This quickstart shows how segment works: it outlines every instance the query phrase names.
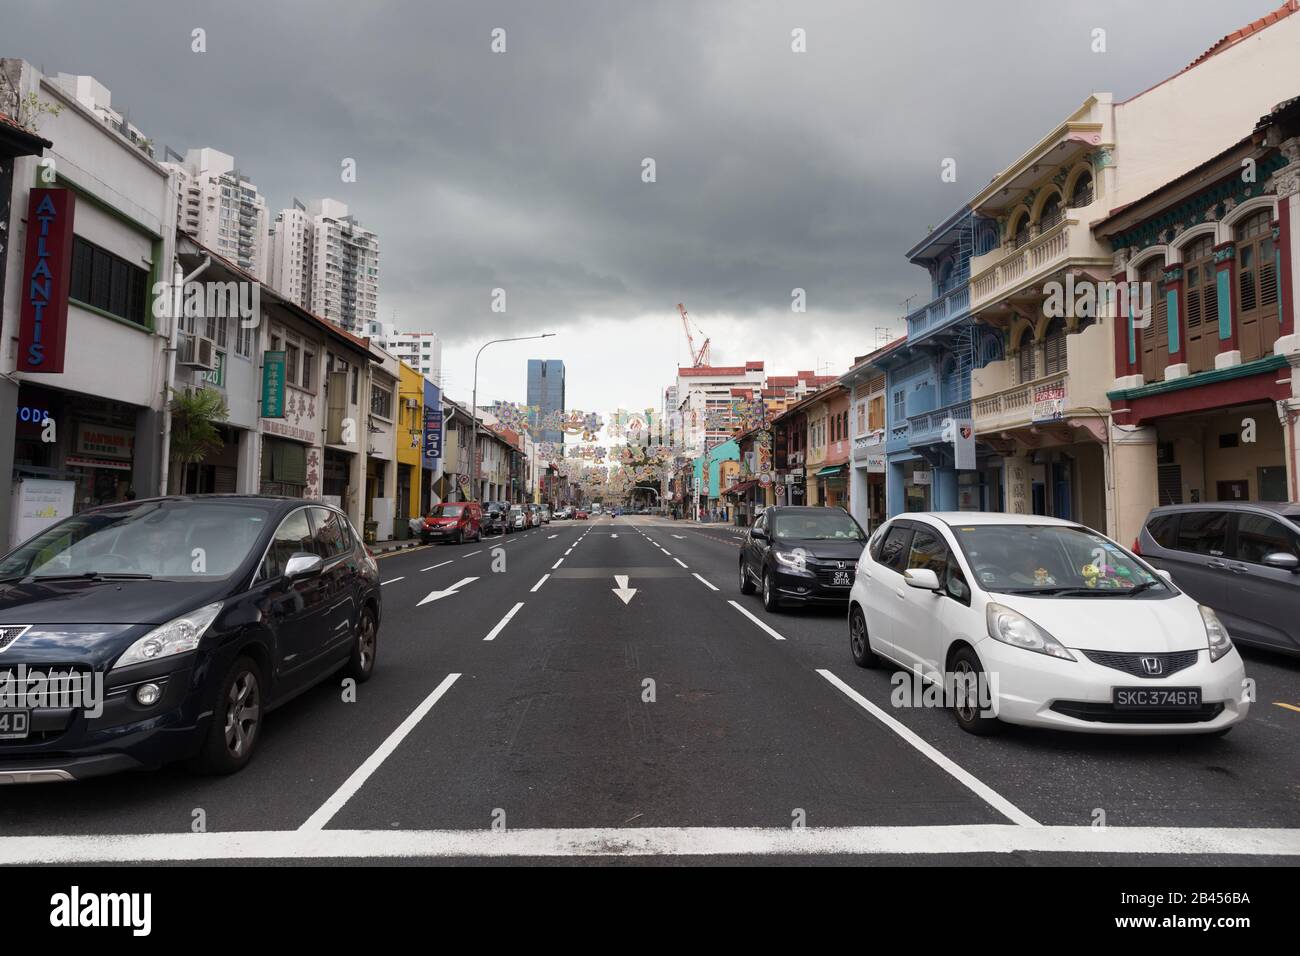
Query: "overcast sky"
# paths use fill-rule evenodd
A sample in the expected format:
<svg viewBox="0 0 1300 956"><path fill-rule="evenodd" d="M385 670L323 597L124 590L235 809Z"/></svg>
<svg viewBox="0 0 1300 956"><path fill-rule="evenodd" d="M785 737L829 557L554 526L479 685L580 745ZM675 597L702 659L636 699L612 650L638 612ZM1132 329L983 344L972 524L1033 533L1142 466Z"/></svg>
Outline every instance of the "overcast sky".
<svg viewBox="0 0 1300 956"><path fill-rule="evenodd" d="M688 352L675 307L680 300L711 338L714 364L764 359L770 375L808 368L839 372L874 345L877 326L900 330L904 299L929 295L926 274L903 259L904 252L1096 90L1129 97L1186 65L1217 38L1278 6L1280 0L1136 0L1117 2L911 0L907 2L520 0L513 2L242 2L0 0L0 54L27 58L48 72L93 73L160 149L211 146L230 153L278 212L294 198L336 197L381 238L380 315L407 330L436 330L443 338L446 382L453 397L469 400L474 349L487 338L554 330L554 340L491 347L480 369L479 400L525 400L527 357L559 358L566 362L569 407L589 411L656 406ZM793 287L806 289L809 310L798 316L789 309ZM506 289L507 313L489 311L493 287ZM940 182L940 162L957 160L957 183ZM193 29L206 30L207 53L191 52ZM806 30L807 53L791 52L793 29ZM343 159L356 159L357 182L341 182ZM1092 32L1106 29L1107 52L1092 53ZM491 52L493 28L505 30L506 53ZM645 157L655 159L657 182L641 181Z"/></svg>

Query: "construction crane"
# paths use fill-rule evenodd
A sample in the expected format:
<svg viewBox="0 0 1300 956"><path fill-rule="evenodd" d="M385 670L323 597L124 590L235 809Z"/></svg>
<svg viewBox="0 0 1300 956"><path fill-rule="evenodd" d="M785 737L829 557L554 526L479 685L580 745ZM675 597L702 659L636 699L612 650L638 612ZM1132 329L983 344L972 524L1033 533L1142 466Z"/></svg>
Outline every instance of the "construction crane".
<svg viewBox="0 0 1300 956"><path fill-rule="evenodd" d="M709 365L710 355L710 340L706 335L701 346L697 352L691 329L691 324L683 304L678 302L677 307L680 314L688 341L688 345L694 367L699 368ZM697 326L697 331L704 334Z"/></svg>

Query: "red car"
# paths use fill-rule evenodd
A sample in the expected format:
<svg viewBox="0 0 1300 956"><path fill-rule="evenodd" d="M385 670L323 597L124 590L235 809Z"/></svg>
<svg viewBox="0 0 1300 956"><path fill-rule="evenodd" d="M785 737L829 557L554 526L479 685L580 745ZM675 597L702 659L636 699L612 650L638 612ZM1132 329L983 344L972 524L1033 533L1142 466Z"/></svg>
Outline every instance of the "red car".
<svg viewBox="0 0 1300 956"><path fill-rule="evenodd" d="M451 502L434 506L430 513L424 517L420 535L421 543L428 544L438 541L452 540L459 544L468 540L479 541L482 535L482 510L479 502Z"/></svg>
<svg viewBox="0 0 1300 956"><path fill-rule="evenodd" d="M575 513L575 519L588 519L589 515L587 511L583 509L578 509Z"/></svg>

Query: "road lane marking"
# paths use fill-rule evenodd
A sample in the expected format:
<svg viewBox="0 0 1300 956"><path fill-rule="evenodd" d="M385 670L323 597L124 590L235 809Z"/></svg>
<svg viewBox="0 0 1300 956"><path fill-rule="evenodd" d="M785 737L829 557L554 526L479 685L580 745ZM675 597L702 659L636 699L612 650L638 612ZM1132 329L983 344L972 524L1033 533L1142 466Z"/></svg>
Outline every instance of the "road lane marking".
<svg viewBox="0 0 1300 956"><path fill-rule="evenodd" d="M548 540L554 539L554 538L558 537L558 534L548 535Z"/></svg>
<svg viewBox="0 0 1300 956"><path fill-rule="evenodd" d="M540 589L550 576L550 574L546 572L530 590L530 592L536 592Z"/></svg>
<svg viewBox="0 0 1300 956"><path fill-rule="evenodd" d="M666 555L671 557L673 555L665 549L661 547L660 550Z"/></svg>
<svg viewBox="0 0 1300 956"><path fill-rule="evenodd" d="M564 557L562 557L556 561L551 570L558 568L564 561Z"/></svg>
<svg viewBox="0 0 1300 956"><path fill-rule="evenodd" d="M1018 825L1026 827L1041 827L1038 822L943 754L914 732L870 701L828 670L818 668L817 673L926 757L973 792L996 810Z"/></svg>
<svg viewBox="0 0 1300 956"><path fill-rule="evenodd" d="M381 586L396 582L404 579L405 576L398 576L400 577L393 578L386 581L381 581Z"/></svg>
<svg viewBox="0 0 1300 956"><path fill-rule="evenodd" d="M795 856L952 855L1030 853L1300 857L1300 829L1249 827L1228 828L1047 826L1029 827L1000 824L857 827L756 828L744 827L628 827L552 829L378 830L317 829L309 830L0 837L0 865L16 865L302 859L331 859L748 856Z"/></svg>
<svg viewBox="0 0 1300 956"><path fill-rule="evenodd" d="M734 600L729 600L728 603L747 617L754 623L775 639L784 641L785 638Z"/></svg>
<svg viewBox="0 0 1300 956"><path fill-rule="evenodd" d="M720 589L713 585L707 580L697 573L693 573L693 576L711 590L716 592Z"/></svg>
<svg viewBox="0 0 1300 956"><path fill-rule="evenodd" d="M687 570L688 566L678 558L674 557L673 560L683 568Z"/></svg>
<svg viewBox="0 0 1300 956"><path fill-rule="evenodd" d="M464 555L465 557L472 556L482 553L481 549L476 551L468 553Z"/></svg>
<svg viewBox="0 0 1300 956"><path fill-rule="evenodd" d="M617 587L611 590L622 600L625 605L629 605L632 598L637 592L637 589L628 587L629 576L625 575L614 575Z"/></svg>
<svg viewBox="0 0 1300 956"><path fill-rule="evenodd" d="M433 601L441 600L443 598L457 594L460 588L479 579L476 577L466 577L447 588L443 590L435 590L431 592L417 604L417 607Z"/></svg>
<svg viewBox="0 0 1300 956"><path fill-rule="evenodd" d="M673 537L680 540L685 540L685 536L673 534L672 537Z"/></svg>
<svg viewBox="0 0 1300 956"><path fill-rule="evenodd" d="M454 559L451 559L432 566L420 569L421 572L427 571L442 567L454 562Z"/></svg>
<svg viewBox="0 0 1300 956"><path fill-rule="evenodd" d="M484 641L493 641L522 607L524 606L524 602L519 602L505 615L484 639Z"/></svg>
<svg viewBox="0 0 1300 956"><path fill-rule="evenodd" d="M348 778L298 829L298 833L323 831L324 827L360 788L455 682L461 675L457 673L450 673Z"/></svg>
<svg viewBox="0 0 1300 956"><path fill-rule="evenodd" d="M1300 712L1300 707L1286 703L1280 702L1274 702L1275 706L1277 706L1291 710L1296 712Z"/></svg>

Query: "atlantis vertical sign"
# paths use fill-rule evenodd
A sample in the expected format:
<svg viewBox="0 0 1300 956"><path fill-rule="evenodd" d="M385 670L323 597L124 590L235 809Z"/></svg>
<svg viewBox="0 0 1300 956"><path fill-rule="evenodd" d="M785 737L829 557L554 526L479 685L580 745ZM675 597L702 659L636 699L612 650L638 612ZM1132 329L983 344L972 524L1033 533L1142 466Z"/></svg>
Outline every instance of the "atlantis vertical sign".
<svg viewBox="0 0 1300 956"><path fill-rule="evenodd" d="M441 393L439 388L426 380L424 384L424 406L422 469L432 472L438 469L442 453L443 431L443 417L441 403Z"/></svg>
<svg viewBox="0 0 1300 956"><path fill-rule="evenodd" d="M19 342L17 369L24 372L63 373L69 292L71 279L74 203L72 193L67 189L33 188L29 194L24 270L21 276Z"/></svg>

